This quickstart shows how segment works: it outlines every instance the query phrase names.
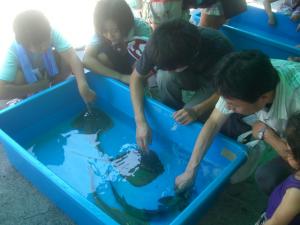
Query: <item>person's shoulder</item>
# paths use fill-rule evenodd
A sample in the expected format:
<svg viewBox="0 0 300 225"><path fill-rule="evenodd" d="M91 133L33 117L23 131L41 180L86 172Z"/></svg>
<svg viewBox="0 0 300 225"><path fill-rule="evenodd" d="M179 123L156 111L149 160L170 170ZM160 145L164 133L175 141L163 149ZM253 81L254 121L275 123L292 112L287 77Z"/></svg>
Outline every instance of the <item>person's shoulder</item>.
<svg viewBox="0 0 300 225"><path fill-rule="evenodd" d="M134 18L134 30L135 36L144 36L149 37L151 35L152 31L151 26L144 20L140 18Z"/></svg>
<svg viewBox="0 0 300 225"><path fill-rule="evenodd" d="M199 33L202 34L202 33L205 34L220 34L222 33L218 30L208 27L198 27Z"/></svg>
<svg viewBox="0 0 300 225"><path fill-rule="evenodd" d="M300 204L298 204L300 201L300 188L296 187L291 187L286 190L286 196L287 194L289 201L290 199L290 203L294 206L292 207L297 207L299 213L300 211ZM295 204L292 203L294 202Z"/></svg>
<svg viewBox="0 0 300 225"><path fill-rule="evenodd" d="M271 63L273 66L277 71L281 81L283 81L290 86L296 88L300 87L300 63L286 60L280 59L271 59Z"/></svg>
<svg viewBox="0 0 300 225"><path fill-rule="evenodd" d="M58 30L52 28L51 31L51 43L52 47L55 47L56 51L61 52L67 51L68 50L72 48L72 46L64 37Z"/></svg>
<svg viewBox="0 0 300 225"><path fill-rule="evenodd" d="M214 41L223 40L228 40L228 39L223 33L218 30L212 28L206 27L198 27L199 35L202 39L210 41Z"/></svg>
<svg viewBox="0 0 300 225"><path fill-rule="evenodd" d="M94 35L90 38L88 45L93 46L98 46L102 44L102 40L101 37L96 34L92 34Z"/></svg>
<svg viewBox="0 0 300 225"><path fill-rule="evenodd" d="M51 28L51 39L54 39L58 37L62 37L62 35L58 30Z"/></svg>
<svg viewBox="0 0 300 225"><path fill-rule="evenodd" d="M229 109L228 110L227 104L225 100L222 96L220 96L215 106L216 109L221 113L226 115L229 114L233 113L233 111Z"/></svg>
<svg viewBox="0 0 300 225"><path fill-rule="evenodd" d="M4 49L6 49L6 53L4 50L0 56L0 60L1 66L5 61L9 60L9 61L13 59L13 60L17 59L16 50L16 43L18 42L14 41L8 44L9 45L4 46Z"/></svg>
<svg viewBox="0 0 300 225"><path fill-rule="evenodd" d="M134 25L137 26L141 26L148 25L148 24L144 19L136 17L134 17Z"/></svg>
<svg viewBox="0 0 300 225"><path fill-rule="evenodd" d="M51 43L54 44L55 44L59 42L66 42L65 38L64 37L58 30L51 28L51 35L50 33Z"/></svg>

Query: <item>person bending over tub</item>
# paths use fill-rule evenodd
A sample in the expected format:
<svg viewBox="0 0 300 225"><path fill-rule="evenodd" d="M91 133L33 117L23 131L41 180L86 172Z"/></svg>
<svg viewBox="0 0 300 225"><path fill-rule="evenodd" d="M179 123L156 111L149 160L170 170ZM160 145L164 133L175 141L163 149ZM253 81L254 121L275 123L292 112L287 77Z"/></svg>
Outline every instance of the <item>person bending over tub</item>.
<svg viewBox="0 0 300 225"><path fill-rule="evenodd" d="M232 53L224 57L216 73L216 84L218 92L221 96L216 105L215 108L201 130L195 143L193 151L187 166L184 172L176 178L175 184L178 192L184 191L191 187L195 180L199 166L207 150L218 132L231 113L236 112L245 115L256 114L257 120L252 120L252 136L260 142L258 146L264 147L264 143L269 144L278 154L278 156L256 170L256 180L259 186L266 194L270 194L270 192L292 172L292 168L288 165L287 161L286 143L282 137L286 124L288 118L295 112L300 110L300 64L284 60L271 60L261 52L252 50ZM256 157L262 148L254 148L248 148L248 159L244 165L234 174L235 180L242 180L249 175L249 171L253 171L257 165L258 158Z"/></svg>
<svg viewBox="0 0 300 225"><path fill-rule="evenodd" d="M290 166L294 169L294 173L290 175L290 176L274 189L271 195L270 195L267 208L259 220L255 225L300 225L300 159L300 113L298 112L289 118L287 125L286 131L286 141L287 139L286 148L287 155L286 159Z"/></svg>
<svg viewBox="0 0 300 225"><path fill-rule="evenodd" d="M88 103L94 100L96 94L89 87L84 75L82 63L71 46L62 36L59 32L51 28L50 24L46 17L41 12L34 10L28 10L17 15L13 23L13 28L15 35L15 39L8 51L4 61L0 69L0 108L4 108L9 104L11 99L20 99L25 98L29 95L44 89L63 80L73 72L76 78L79 91L84 101Z"/></svg>
<svg viewBox="0 0 300 225"><path fill-rule="evenodd" d="M136 63L136 67L131 76L130 85L131 97L135 115L136 125L136 136L137 144L143 149L147 149L151 141L151 130L145 118L143 101L144 89L143 82L146 76L153 71L156 71L158 87L160 93L160 97L163 103L178 111L174 115L174 119L181 124L186 124L197 119L205 116L213 107L218 98L213 86L213 82L214 78L213 74L215 66L223 56L232 51L232 46L228 39L218 31L210 28L198 28L186 21L178 19L169 21L162 24L155 29L152 36L147 43L144 51L140 60ZM182 90L188 90L195 91L195 94L187 104L183 103Z"/></svg>
<svg viewBox="0 0 300 225"><path fill-rule="evenodd" d="M94 18L95 34L88 46L86 47L83 62L85 67L96 73L117 79L125 83L129 83L130 75L132 73L134 62L135 64L136 59L140 57L147 39L151 36L152 31L149 25L141 19L134 18L131 10L125 0L100 0L95 7Z"/></svg>

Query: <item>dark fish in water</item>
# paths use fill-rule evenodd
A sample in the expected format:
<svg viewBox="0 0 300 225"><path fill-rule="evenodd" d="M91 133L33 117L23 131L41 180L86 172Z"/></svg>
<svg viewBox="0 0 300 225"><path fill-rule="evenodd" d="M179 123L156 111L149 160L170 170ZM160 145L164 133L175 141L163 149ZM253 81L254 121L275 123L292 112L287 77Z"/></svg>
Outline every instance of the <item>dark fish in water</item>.
<svg viewBox="0 0 300 225"><path fill-rule="evenodd" d="M133 216L121 211L121 210L114 208L111 207L102 200L98 195L96 191L92 193L94 194L93 195L96 205L100 208L111 217L120 224L123 225L148 225L148 223L147 222Z"/></svg>
<svg viewBox="0 0 300 225"><path fill-rule="evenodd" d="M77 118L76 117L72 123L72 126L76 129L78 129L80 133L89 134L101 133L109 129L113 126L113 123L110 117L105 113L101 111L96 109L92 109L91 111L82 113Z"/></svg>
<svg viewBox="0 0 300 225"><path fill-rule="evenodd" d="M143 186L151 182L164 172L164 168L163 165L155 152L151 150L145 152L141 150L134 149L126 152L116 157L112 162L114 166L119 172L121 176L125 177L128 182L134 186Z"/></svg>
<svg viewBox="0 0 300 225"><path fill-rule="evenodd" d="M111 217L120 224L123 225L149 225L146 221L140 220L140 219L126 213L116 208L111 207L103 200L101 198L97 193L95 189L94 183L94 179L93 175L92 170L93 169L89 168L90 175L91 181L90 179L91 184L92 196L97 206Z"/></svg>
<svg viewBox="0 0 300 225"><path fill-rule="evenodd" d="M186 193L187 194L177 194L173 196L169 196L163 197L158 200L158 204L157 209L151 209L151 210L143 208L138 208L127 203L126 199L118 193L112 182L110 182L112 190L114 196L117 201L128 214L134 216L134 217L144 221L148 221L155 217L162 216L171 213L175 211L182 211L188 204L190 196Z"/></svg>

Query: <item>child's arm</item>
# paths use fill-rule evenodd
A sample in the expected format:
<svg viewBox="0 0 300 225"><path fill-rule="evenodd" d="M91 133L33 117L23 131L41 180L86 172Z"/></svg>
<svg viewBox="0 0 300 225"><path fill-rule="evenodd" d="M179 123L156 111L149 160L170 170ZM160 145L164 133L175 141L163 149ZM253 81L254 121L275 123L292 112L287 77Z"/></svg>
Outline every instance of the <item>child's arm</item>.
<svg viewBox="0 0 300 225"><path fill-rule="evenodd" d="M270 145L271 145L274 150L285 160L287 159L287 150L286 152L287 147L286 142L278 136L276 132L270 127L266 124L260 121L252 125L252 134L254 138L258 138L258 132L264 127L265 127L265 131L263 136L263 140Z"/></svg>
<svg viewBox="0 0 300 225"><path fill-rule="evenodd" d="M185 191L192 186L195 180L197 173L199 167L202 160L210 146L215 136L229 117L229 114L225 114L221 112L216 108L215 108L199 133L190 158L188 164L185 169L185 170L181 175L177 176L175 182L175 186L176 192L180 193Z"/></svg>
<svg viewBox="0 0 300 225"><path fill-rule="evenodd" d="M173 118L179 123L186 125L196 120L202 116L206 113L213 109L219 98L219 95L215 93L213 94L205 100L199 104L196 105L189 108L183 108L177 111L173 114Z"/></svg>
<svg viewBox="0 0 300 225"><path fill-rule="evenodd" d="M0 99L8 99L19 98L23 98L30 94L37 92L44 89L48 88L50 83L49 80L45 79L42 79L32 84L16 85L5 81L1 81L0 79Z"/></svg>
<svg viewBox="0 0 300 225"><path fill-rule="evenodd" d="M288 225L300 212L300 190L295 188L291 188L286 191L286 192L280 204L276 210L273 215L264 225Z"/></svg>
<svg viewBox="0 0 300 225"><path fill-rule="evenodd" d="M77 84L80 94L85 102L89 103L95 100L96 95L94 91L90 89L90 88L86 80L85 75L83 70L83 66L79 58L76 54L75 49L71 48L67 50L59 53L65 62L67 62L76 78Z"/></svg>
<svg viewBox="0 0 300 225"><path fill-rule="evenodd" d="M268 16L268 24L271 25L275 25L276 23L276 21L274 13L272 12L271 3L278 1L276 0L264 0L263 3L265 10Z"/></svg>
<svg viewBox="0 0 300 225"><path fill-rule="evenodd" d="M83 59L83 63L85 67L98 74L100 74L106 76L122 81L126 83L129 83L129 80L130 76L126 76L125 74L122 74L110 68L106 65L103 64L97 56L98 52L96 48L92 46L88 46L85 51ZM127 80L124 79L128 78L127 79Z"/></svg>
<svg viewBox="0 0 300 225"><path fill-rule="evenodd" d="M300 19L300 6L299 6L294 9L290 18L291 20L296 22L297 21Z"/></svg>

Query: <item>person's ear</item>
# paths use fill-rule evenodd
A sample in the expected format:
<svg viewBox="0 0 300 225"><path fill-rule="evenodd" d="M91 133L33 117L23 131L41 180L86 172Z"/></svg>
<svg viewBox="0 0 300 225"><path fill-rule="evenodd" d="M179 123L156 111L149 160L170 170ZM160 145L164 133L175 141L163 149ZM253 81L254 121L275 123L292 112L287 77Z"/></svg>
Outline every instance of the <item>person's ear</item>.
<svg viewBox="0 0 300 225"><path fill-rule="evenodd" d="M273 91L268 91L270 92L267 92L260 96L258 101L264 105L266 105L268 103L272 102L274 93Z"/></svg>

